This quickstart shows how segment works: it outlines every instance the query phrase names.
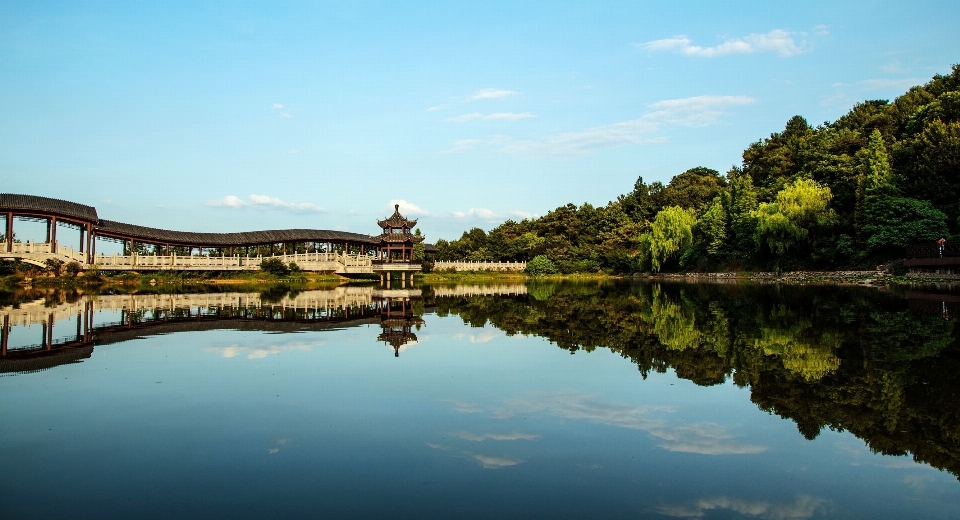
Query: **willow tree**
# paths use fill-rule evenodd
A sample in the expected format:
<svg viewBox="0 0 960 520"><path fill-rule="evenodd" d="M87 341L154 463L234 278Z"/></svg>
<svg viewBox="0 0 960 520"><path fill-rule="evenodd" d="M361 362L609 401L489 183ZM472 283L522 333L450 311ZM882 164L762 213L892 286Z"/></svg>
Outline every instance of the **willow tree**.
<svg viewBox="0 0 960 520"><path fill-rule="evenodd" d="M678 206L670 206L658 212L649 232L646 237L650 254L652 270L659 272L663 264L669 259L676 256L678 252L692 244L692 230L697 221L694 209L685 209Z"/></svg>
<svg viewBox="0 0 960 520"><path fill-rule="evenodd" d="M766 244L771 252L781 257L791 248L803 244L809 244L812 240L812 233L818 228L829 226L834 220L835 216L829 205L832 195L829 188L809 179L798 179L777 193L775 202L760 204L755 214L757 219L756 240L758 245Z"/></svg>

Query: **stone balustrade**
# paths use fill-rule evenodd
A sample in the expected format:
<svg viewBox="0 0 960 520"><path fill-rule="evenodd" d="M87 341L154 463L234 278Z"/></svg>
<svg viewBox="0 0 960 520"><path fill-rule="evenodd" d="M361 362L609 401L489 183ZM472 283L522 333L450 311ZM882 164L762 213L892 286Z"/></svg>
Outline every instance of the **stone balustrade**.
<svg viewBox="0 0 960 520"><path fill-rule="evenodd" d="M458 261L454 262L448 261L440 261L435 263L433 269L437 271L492 271L505 272L514 271L519 272L526 269L526 262L490 262L486 261L478 262Z"/></svg>

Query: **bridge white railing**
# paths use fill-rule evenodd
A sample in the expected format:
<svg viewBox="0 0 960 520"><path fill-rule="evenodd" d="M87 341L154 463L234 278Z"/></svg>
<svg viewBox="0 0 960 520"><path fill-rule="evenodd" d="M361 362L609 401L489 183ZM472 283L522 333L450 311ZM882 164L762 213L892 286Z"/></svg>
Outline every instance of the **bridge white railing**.
<svg viewBox="0 0 960 520"><path fill-rule="evenodd" d="M283 255L268 257L259 256L253 257L240 256L162 255L115 254L111 255L101 254L94 256L92 263L103 270L133 270L137 269L158 270L258 270L264 258L275 258L287 264L294 262L303 269L309 271L333 271L342 272L348 269L352 272L372 270L373 256L340 252L323 253L315 252ZM40 262L50 258L58 258L65 261L76 261L87 266L86 254L75 250L71 247L49 242L44 243L27 242L12 244L12 252L0 251L0 255L20 257Z"/></svg>
<svg viewBox="0 0 960 520"><path fill-rule="evenodd" d="M433 269L438 270L467 271L501 271L505 272L510 271L522 271L526 269L526 262L487 262L489 261L476 262L458 261L460 262L440 261L435 263Z"/></svg>
<svg viewBox="0 0 960 520"><path fill-rule="evenodd" d="M52 255L65 257L65 261L76 261L82 263L86 263L86 254L75 250L71 247L54 242L37 243L28 241L24 243L16 243L12 244L12 250L7 254L20 255L27 257L37 257L41 255Z"/></svg>

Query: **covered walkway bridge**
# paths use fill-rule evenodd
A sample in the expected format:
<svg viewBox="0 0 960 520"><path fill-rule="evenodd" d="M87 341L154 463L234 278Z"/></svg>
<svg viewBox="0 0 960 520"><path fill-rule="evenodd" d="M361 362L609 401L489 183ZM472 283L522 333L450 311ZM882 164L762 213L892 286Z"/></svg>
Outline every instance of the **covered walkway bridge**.
<svg viewBox="0 0 960 520"><path fill-rule="evenodd" d="M6 219L0 247L0 259L15 259L41 266L49 259L79 263L83 269L94 267L107 271L194 270L242 271L259 269L264 258L274 257L286 263L295 262L302 270L355 274L397 271L420 271L420 264L410 260L409 256L396 258L379 237L340 231L308 229L293 229L230 233L206 233L175 231L141 226L101 219L95 207L57 199L30 195L0 194L0 218ZM46 236L44 242L21 242L17 240L15 223L19 221L46 222ZM98 241L122 242L122 254L104 255L97 252ZM80 247L64 246L58 238L58 230L79 234L67 241Z"/></svg>

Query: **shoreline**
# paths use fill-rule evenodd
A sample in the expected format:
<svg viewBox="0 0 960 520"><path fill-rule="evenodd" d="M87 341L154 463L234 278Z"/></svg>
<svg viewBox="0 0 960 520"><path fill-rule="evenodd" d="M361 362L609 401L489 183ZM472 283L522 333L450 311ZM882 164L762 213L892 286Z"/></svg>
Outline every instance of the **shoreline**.
<svg viewBox="0 0 960 520"><path fill-rule="evenodd" d="M497 283L555 282L572 281L639 280L698 283L741 283L748 282L798 285L811 284L827 284L877 286L937 283L960 283L960 274L910 273L898 276L876 271L849 271L738 272L637 273L629 275L616 275L601 273L556 274L536 277L520 272L423 273L415 276L419 284ZM145 275L94 279L59 277L22 278L18 280L0 279L0 288L36 287L41 288L65 288L118 287L176 285L215 286L238 285L269 286L281 284L309 285L343 285L376 283L376 280L346 278L335 274L311 274L306 276L286 277L259 276L214 278L155 276Z"/></svg>

